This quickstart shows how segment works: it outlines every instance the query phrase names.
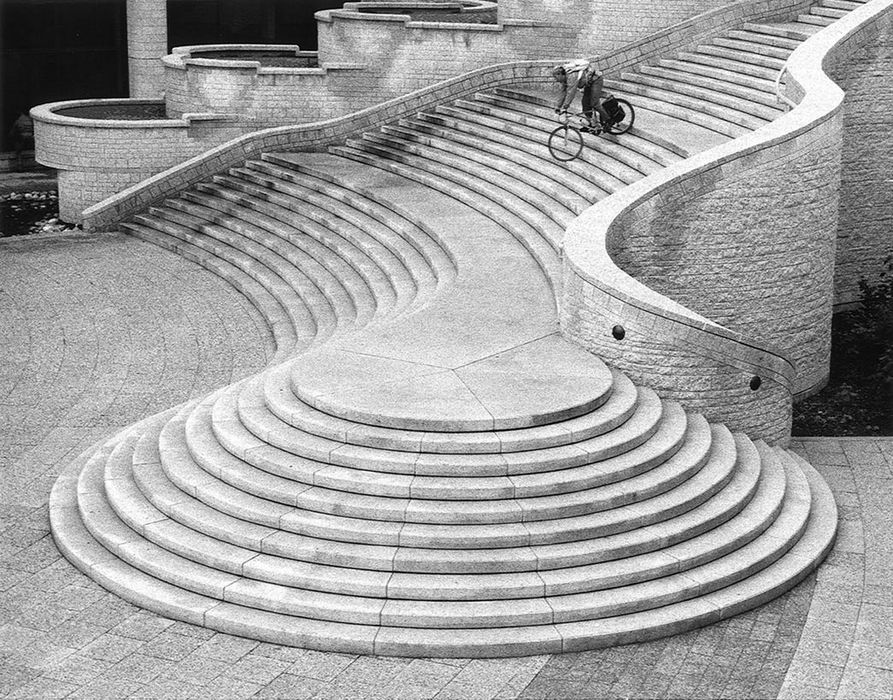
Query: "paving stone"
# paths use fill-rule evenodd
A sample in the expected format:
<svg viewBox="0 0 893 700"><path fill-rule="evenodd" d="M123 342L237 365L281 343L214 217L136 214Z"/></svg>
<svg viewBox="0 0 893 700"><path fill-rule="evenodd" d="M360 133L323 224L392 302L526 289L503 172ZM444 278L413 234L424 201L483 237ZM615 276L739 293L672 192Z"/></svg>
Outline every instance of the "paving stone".
<svg viewBox="0 0 893 700"><path fill-rule="evenodd" d="M218 633L199 645L195 650L196 654L232 663L237 661L257 647L259 642L243 638Z"/></svg>
<svg viewBox="0 0 893 700"><path fill-rule="evenodd" d="M82 649L82 654L104 661L108 661L114 663L123 659L143 646L143 642L107 633L101 636Z"/></svg>
<svg viewBox="0 0 893 700"><path fill-rule="evenodd" d="M289 698L293 700L306 700L315 696L324 685L324 681L308 678L287 673L283 673L261 689L256 696L262 698Z"/></svg>

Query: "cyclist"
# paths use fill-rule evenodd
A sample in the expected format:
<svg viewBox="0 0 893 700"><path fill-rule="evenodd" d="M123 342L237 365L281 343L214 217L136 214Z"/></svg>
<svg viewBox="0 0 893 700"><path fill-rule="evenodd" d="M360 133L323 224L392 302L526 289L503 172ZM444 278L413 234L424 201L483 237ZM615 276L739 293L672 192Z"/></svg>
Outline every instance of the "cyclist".
<svg viewBox="0 0 893 700"><path fill-rule="evenodd" d="M604 77L600 70L590 61L586 59L579 59L556 67L552 71L553 78L562 86L562 91L558 105L555 109L556 113L566 112L573 101L576 90L582 90L581 102L583 113L589 121L589 130L601 131L601 126L594 116L597 112L602 122L610 122L610 117L601 105L601 96L603 89Z"/></svg>

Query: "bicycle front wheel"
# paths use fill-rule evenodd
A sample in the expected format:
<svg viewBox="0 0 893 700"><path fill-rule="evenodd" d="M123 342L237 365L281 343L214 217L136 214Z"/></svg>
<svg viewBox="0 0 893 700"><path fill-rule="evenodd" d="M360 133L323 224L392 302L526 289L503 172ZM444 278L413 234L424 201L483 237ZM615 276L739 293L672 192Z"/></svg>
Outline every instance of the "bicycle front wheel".
<svg viewBox="0 0 893 700"><path fill-rule="evenodd" d="M548 141L548 148L554 159L564 162L571 161L579 156L583 147L583 138L581 133L577 128L567 125L562 125L553 130L550 135Z"/></svg>
<svg viewBox="0 0 893 700"><path fill-rule="evenodd" d="M617 104L623 111L624 115L622 120L605 125L605 132L616 135L627 133L632 127L635 119L635 114L633 106L626 99L616 99Z"/></svg>

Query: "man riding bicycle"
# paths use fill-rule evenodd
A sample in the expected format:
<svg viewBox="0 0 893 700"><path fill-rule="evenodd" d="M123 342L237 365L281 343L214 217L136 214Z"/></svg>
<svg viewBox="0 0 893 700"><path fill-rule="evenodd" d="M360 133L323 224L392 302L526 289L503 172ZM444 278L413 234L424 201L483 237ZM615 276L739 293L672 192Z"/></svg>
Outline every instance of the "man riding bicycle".
<svg viewBox="0 0 893 700"><path fill-rule="evenodd" d="M601 104L601 95L603 90L604 78L602 73L588 59L581 59L554 67L552 75L562 87L562 91L558 105L555 109L556 113L566 112L573 101L576 91L581 89L582 93L581 101L583 114L587 117L591 129L601 131L601 124L594 119L596 111L603 123L610 123L610 117Z"/></svg>

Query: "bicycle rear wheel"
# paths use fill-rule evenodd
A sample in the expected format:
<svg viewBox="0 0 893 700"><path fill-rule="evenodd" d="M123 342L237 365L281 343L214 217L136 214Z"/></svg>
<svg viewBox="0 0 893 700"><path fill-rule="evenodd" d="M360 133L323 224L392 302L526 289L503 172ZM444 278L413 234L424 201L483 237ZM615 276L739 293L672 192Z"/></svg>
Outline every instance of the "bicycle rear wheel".
<svg viewBox="0 0 893 700"><path fill-rule="evenodd" d="M632 128L635 118L635 114L633 106L626 99L616 99L618 106L622 109L624 114L623 119L617 122L612 122L604 125L606 133L617 135L626 133Z"/></svg>
<svg viewBox="0 0 893 700"><path fill-rule="evenodd" d="M551 154L556 160L565 162L573 160L579 156L583 147L583 138L581 133L577 128L567 125L562 125L553 130L550 135L548 141L548 147Z"/></svg>

